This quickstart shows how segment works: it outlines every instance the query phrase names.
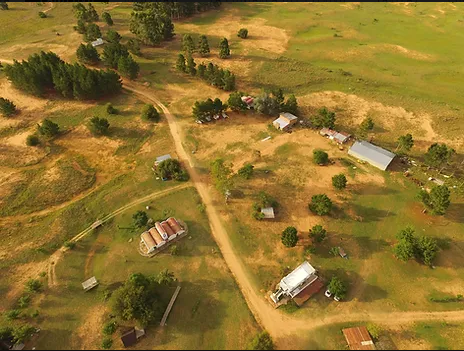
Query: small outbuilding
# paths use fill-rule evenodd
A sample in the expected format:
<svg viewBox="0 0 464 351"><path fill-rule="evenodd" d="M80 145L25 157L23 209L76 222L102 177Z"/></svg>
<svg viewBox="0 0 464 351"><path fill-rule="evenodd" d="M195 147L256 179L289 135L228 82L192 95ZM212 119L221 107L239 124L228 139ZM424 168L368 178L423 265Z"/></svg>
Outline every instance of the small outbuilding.
<svg viewBox="0 0 464 351"><path fill-rule="evenodd" d="M389 151L365 141L356 141L351 147L348 152L348 154L360 160L365 161L378 168L382 170L386 170L390 163L392 162L396 155Z"/></svg>
<svg viewBox="0 0 464 351"><path fill-rule="evenodd" d="M292 114L287 112L283 112L285 113L281 113L277 119L273 121L273 124L276 129L284 131L288 130L293 125L297 122L298 118Z"/></svg>
<svg viewBox="0 0 464 351"><path fill-rule="evenodd" d="M131 328L131 329L127 331L121 336L121 340L125 348L135 345L137 341L137 337L135 328Z"/></svg>
<svg viewBox="0 0 464 351"><path fill-rule="evenodd" d="M164 161L172 158L170 154L165 154L167 155L164 155L157 157L155 163L155 167L159 165L160 163Z"/></svg>
<svg viewBox="0 0 464 351"><path fill-rule="evenodd" d="M266 207L268 208L263 208L261 209L261 213L263 214L265 219L274 219L275 217L274 211L273 207Z"/></svg>
<svg viewBox="0 0 464 351"><path fill-rule="evenodd" d="M87 280L82 283L83 289L86 291L88 291L94 288L95 287L99 284L95 277L95 276Z"/></svg>
<svg viewBox="0 0 464 351"><path fill-rule="evenodd" d="M350 139L351 135L347 133L343 132L338 132L334 130L327 128L323 128L320 130L320 134L330 139L330 140L334 140L339 144L343 144L347 142Z"/></svg>
<svg viewBox="0 0 464 351"><path fill-rule="evenodd" d="M350 350L376 350L375 345L367 329L364 325L360 327L355 327L343 329L342 331L349 346Z"/></svg>
<svg viewBox="0 0 464 351"><path fill-rule="evenodd" d="M96 39L97 40L91 42L91 45L94 47L96 47L104 44L104 42L102 38L100 38Z"/></svg>

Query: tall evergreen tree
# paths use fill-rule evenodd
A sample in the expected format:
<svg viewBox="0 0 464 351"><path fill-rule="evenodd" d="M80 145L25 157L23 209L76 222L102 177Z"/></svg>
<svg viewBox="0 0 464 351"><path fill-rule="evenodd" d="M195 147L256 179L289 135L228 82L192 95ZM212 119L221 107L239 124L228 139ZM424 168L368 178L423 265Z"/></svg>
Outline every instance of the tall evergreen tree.
<svg viewBox="0 0 464 351"><path fill-rule="evenodd" d="M99 19L98 13L97 12L91 2L90 4L89 2L88 7L88 8L86 16L88 22L97 22Z"/></svg>
<svg viewBox="0 0 464 351"><path fill-rule="evenodd" d="M228 41L226 38L224 38L220 41L219 50L219 57L222 59L228 58L230 55L230 51Z"/></svg>
<svg viewBox="0 0 464 351"><path fill-rule="evenodd" d="M129 39L127 43L126 42L126 46L131 53L137 56L141 56L141 53L139 41L136 39Z"/></svg>
<svg viewBox="0 0 464 351"><path fill-rule="evenodd" d="M16 107L14 103L8 99L7 99L0 97L0 111L4 117L9 117L15 114L17 110L16 111Z"/></svg>
<svg viewBox="0 0 464 351"><path fill-rule="evenodd" d="M235 75L230 72L229 70L225 70L224 72L223 81L223 89L226 91L231 91L235 89Z"/></svg>
<svg viewBox="0 0 464 351"><path fill-rule="evenodd" d="M114 23L110 14L110 13L107 12L103 12L102 14L102 18L105 22L107 25L112 26Z"/></svg>
<svg viewBox="0 0 464 351"><path fill-rule="evenodd" d="M95 64L99 62L100 58L98 53L95 47L93 47L90 43L86 45L82 44L81 43L76 52L77 59L81 62L87 64Z"/></svg>
<svg viewBox="0 0 464 351"><path fill-rule="evenodd" d="M82 19L78 19L77 25L75 27L74 25L74 30L75 30L80 34L85 34L87 29L86 26L85 21Z"/></svg>
<svg viewBox="0 0 464 351"><path fill-rule="evenodd" d="M139 64L135 61L133 60L132 56L128 55L130 56L121 56L118 61L118 70L123 76L127 77L132 80L136 78L138 76L140 69Z"/></svg>
<svg viewBox="0 0 464 351"><path fill-rule="evenodd" d="M198 51L202 57L208 56L210 52L209 44L206 35L201 35L199 39L198 47Z"/></svg>
<svg viewBox="0 0 464 351"><path fill-rule="evenodd" d="M195 76L196 74L196 63L194 61L193 57L190 55L188 55L187 60L187 71L190 75Z"/></svg>
<svg viewBox="0 0 464 351"><path fill-rule="evenodd" d="M108 42L113 43L120 43L120 41L122 38L120 34L118 32L111 29L110 28L107 32L106 38Z"/></svg>
<svg viewBox="0 0 464 351"><path fill-rule="evenodd" d="M188 55L192 55L195 51L195 45L191 35L187 34L186 33L183 37L183 39L182 43L184 52Z"/></svg>
<svg viewBox="0 0 464 351"><path fill-rule="evenodd" d="M107 43L109 44L105 45L104 50L102 54L102 60L105 65L112 68L117 69L120 56L121 57L125 57L129 56L129 52L125 46L119 43Z"/></svg>
<svg viewBox="0 0 464 351"><path fill-rule="evenodd" d="M180 54L179 53L178 58L176 64L176 68L177 70L182 72L186 72L187 68L186 65L186 61L184 55Z"/></svg>
<svg viewBox="0 0 464 351"><path fill-rule="evenodd" d="M169 40L173 38L174 34L174 26L171 21L170 17L165 14L151 11L145 12L134 12L131 14L130 31L135 34L140 41L147 45L153 45L151 46L159 45L164 40Z"/></svg>
<svg viewBox="0 0 464 351"><path fill-rule="evenodd" d="M101 32L99 26L93 23L91 23L87 26L85 34L85 40L88 42L93 41L99 38L101 38Z"/></svg>

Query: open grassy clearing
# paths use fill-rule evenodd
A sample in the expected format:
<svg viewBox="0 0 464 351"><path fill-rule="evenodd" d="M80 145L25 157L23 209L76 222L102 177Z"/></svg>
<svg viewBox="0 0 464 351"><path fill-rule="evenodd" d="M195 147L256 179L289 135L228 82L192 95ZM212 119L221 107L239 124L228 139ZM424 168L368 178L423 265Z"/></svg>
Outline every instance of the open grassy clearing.
<svg viewBox="0 0 464 351"><path fill-rule="evenodd" d="M65 254L65 259L60 262L56 269L59 286L56 290L50 292L38 306L44 319L41 336L33 345L39 347L50 347L62 350L69 347L82 348L91 348L98 347L102 338L100 331L103 319L108 318L108 305L102 302L101 297L102 291L107 288L113 290L132 273L156 274L166 268L174 272L182 285L182 289L165 328L152 327L147 330L147 337L137 344L136 348L182 349L186 348L203 349L243 348L256 329L256 325L210 234L207 219L197 208L198 194L191 188L174 193L156 201L145 203L119 216L78 244L77 248ZM180 251L179 256L171 256L167 251L149 259L141 256L137 251L140 231L132 229L131 215L137 210L143 210L148 203L152 207L148 212L149 216L155 219L173 215L184 220L189 228L189 235L178 243ZM94 274L100 282L100 286L88 293L83 292L80 283ZM168 302L173 290L169 288L164 299ZM115 339L115 347L120 348L120 341ZM85 333L92 326L92 333Z"/></svg>

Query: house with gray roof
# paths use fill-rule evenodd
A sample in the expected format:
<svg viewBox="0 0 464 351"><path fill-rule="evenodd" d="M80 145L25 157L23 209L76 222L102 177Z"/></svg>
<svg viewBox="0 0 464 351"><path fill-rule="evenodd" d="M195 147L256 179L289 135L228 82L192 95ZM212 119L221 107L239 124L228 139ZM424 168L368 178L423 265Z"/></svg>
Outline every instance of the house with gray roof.
<svg viewBox="0 0 464 351"><path fill-rule="evenodd" d="M281 113L277 119L273 121L273 124L276 129L284 131L288 130L291 126L297 122L298 118L292 114L291 113L283 112L285 113Z"/></svg>
<svg viewBox="0 0 464 351"><path fill-rule="evenodd" d="M356 141L349 150L348 154L360 160L365 161L378 168L382 170L386 170L390 163L392 162L396 155L393 153L380 147L374 145L366 141Z"/></svg>

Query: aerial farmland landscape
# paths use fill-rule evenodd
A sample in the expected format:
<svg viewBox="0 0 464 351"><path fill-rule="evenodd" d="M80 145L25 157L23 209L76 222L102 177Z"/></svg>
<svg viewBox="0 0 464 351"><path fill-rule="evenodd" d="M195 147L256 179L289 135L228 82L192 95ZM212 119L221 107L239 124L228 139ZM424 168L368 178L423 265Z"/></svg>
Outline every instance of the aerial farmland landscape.
<svg viewBox="0 0 464 351"><path fill-rule="evenodd" d="M259 2L0 2L0 350L134 349L345 350L464 349L464 48L464 7L463 3Z"/></svg>

